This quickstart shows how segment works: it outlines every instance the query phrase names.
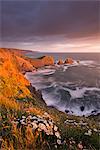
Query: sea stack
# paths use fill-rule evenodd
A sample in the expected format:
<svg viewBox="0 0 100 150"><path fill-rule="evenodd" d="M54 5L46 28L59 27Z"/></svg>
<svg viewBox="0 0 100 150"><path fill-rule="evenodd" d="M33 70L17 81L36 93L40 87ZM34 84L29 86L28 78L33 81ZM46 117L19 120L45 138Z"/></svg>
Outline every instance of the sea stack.
<svg viewBox="0 0 100 150"><path fill-rule="evenodd" d="M54 65L54 57L52 56L44 56L41 58L43 65L44 63L44 66L50 65Z"/></svg>
<svg viewBox="0 0 100 150"><path fill-rule="evenodd" d="M67 58L64 63L65 64L73 64L73 62L74 62L72 58Z"/></svg>
<svg viewBox="0 0 100 150"><path fill-rule="evenodd" d="M63 64L63 60L61 59L59 59L57 63L58 65L62 65Z"/></svg>

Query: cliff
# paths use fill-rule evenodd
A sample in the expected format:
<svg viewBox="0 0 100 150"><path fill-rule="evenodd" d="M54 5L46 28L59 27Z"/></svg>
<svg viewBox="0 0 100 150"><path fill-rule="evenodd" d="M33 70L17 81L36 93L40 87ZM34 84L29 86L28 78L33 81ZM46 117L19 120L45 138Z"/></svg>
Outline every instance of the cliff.
<svg viewBox="0 0 100 150"><path fill-rule="evenodd" d="M30 85L29 81L25 78L23 74L27 71L31 71L35 69L31 63L31 61L23 56L11 51L11 50L1 48L0 51L0 149L5 150L38 150L42 149L46 150L50 149L54 150L75 149L82 149L84 148L92 150L93 149L99 149L99 143L98 132L99 128L98 121L98 117L90 118L71 116L59 111L52 107L47 107L43 99L40 91L36 91L35 88ZM48 57L44 57L37 60L43 61L43 65L53 64L53 60L50 56L50 61L47 63ZM41 65L41 63L38 64Z"/></svg>

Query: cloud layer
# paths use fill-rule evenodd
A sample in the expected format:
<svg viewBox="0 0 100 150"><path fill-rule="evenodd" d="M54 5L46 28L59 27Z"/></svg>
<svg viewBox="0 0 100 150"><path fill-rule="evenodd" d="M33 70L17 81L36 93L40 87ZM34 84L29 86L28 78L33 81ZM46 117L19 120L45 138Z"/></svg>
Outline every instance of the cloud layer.
<svg viewBox="0 0 100 150"><path fill-rule="evenodd" d="M55 46L61 45L60 46L65 44L65 48L67 44L71 44L67 42L70 40L75 42L77 40L90 37L94 38L95 41L98 36L99 32L99 18L100 20L99 15L100 2L98 1L49 1L51 0L45 1L33 1L23 0L5 1L5 0L0 2L2 7L1 8L1 12L0 16L1 20L1 28L0 32L2 43L2 44L6 42L12 45L11 43L15 44L16 45L15 43L21 43L24 47L28 45L30 46L34 44L39 46L37 47L39 47L43 46L45 49L47 44Z"/></svg>

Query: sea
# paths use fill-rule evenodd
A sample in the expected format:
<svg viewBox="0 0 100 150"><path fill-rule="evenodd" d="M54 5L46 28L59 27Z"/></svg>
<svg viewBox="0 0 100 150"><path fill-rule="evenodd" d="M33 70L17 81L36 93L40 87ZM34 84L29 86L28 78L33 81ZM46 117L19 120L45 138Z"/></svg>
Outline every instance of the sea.
<svg viewBox="0 0 100 150"><path fill-rule="evenodd" d="M37 70L36 72L27 72L25 76L30 82L37 90L41 90L43 98L48 106L50 106L54 107L59 110L67 113L68 114L79 116L85 116L96 115L100 113L100 53L34 53L28 52L30 53L26 53L27 56L33 58L37 58L46 55L54 56L55 60L55 65L53 66L46 66ZM62 65L57 65L57 61L60 59L64 60L69 57L72 58L75 62L71 65L66 64ZM77 63L77 61L78 60L81 62Z"/></svg>

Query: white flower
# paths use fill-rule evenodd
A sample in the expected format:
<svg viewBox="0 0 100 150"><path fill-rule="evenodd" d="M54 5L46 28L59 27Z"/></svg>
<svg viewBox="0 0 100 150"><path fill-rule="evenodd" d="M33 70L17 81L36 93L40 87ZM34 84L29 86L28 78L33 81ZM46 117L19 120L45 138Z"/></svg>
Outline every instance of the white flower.
<svg viewBox="0 0 100 150"><path fill-rule="evenodd" d="M98 131L95 127L94 130L93 128L94 132L98 132Z"/></svg>
<svg viewBox="0 0 100 150"><path fill-rule="evenodd" d="M39 115L37 115L38 118L43 118Z"/></svg>
<svg viewBox="0 0 100 150"><path fill-rule="evenodd" d="M26 125L28 125L24 122L21 122L21 124Z"/></svg>
<svg viewBox="0 0 100 150"><path fill-rule="evenodd" d="M37 124L39 122L36 120L32 121Z"/></svg>
<svg viewBox="0 0 100 150"><path fill-rule="evenodd" d="M55 136L60 139L61 137L59 132L55 132Z"/></svg>
<svg viewBox="0 0 100 150"><path fill-rule="evenodd" d="M21 120L20 119L21 125L23 121L24 123L25 119L21 119L23 120Z"/></svg>
<svg viewBox="0 0 100 150"><path fill-rule="evenodd" d="M37 117L35 116L33 116L32 119L37 119Z"/></svg>
<svg viewBox="0 0 100 150"><path fill-rule="evenodd" d="M73 124L77 126L79 124L77 122L73 122L75 123Z"/></svg>
<svg viewBox="0 0 100 150"><path fill-rule="evenodd" d="M25 119L27 117L23 116L22 115L22 119Z"/></svg>
<svg viewBox="0 0 100 150"><path fill-rule="evenodd" d="M45 118L50 118L50 116L46 111L43 116Z"/></svg>
<svg viewBox="0 0 100 150"><path fill-rule="evenodd" d="M37 127L38 129L38 125L34 122L31 123L33 126L34 131Z"/></svg>
<svg viewBox="0 0 100 150"><path fill-rule="evenodd" d="M91 136L92 134L92 130L90 130L92 129L88 130L87 134L86 132L85 135Z"/></svg>
<svg viewBox="0 0 100 150"><path fill-rule="evenodd" d="M58 129L58 127L56 126L54 126L54 131L57 131Z"/></svg>
<svg viewBox="0 0 100 150"><path fill-rule="evenodd" d="M47 121L46 120L42 121L46 124L47 124Z"/></svg>
<svg viewBox="0 0 100 150"><path fill-rule="evenodd" d="M33 119L33 118L30 114L28 117L29 119Z"/></svg>
<svg viewBox="0 0 100 150"><path fill-rule="evenodd" d="M57 145L55 145L55 148L57 148Z"/></svg>
<svg viewBox="0 0 100 150"><path fill-rule="evenodd" d="M59 144L61 144L61 140L57 139L57 144L61 145Z"/></svg>
<svg viewBox="0 0 100 150"><path fill-rule="evenodd" d="M45 125L41 123L39 123L38 127L42 130L46 131L47 130Z"/></svg>
<svg viewBox="0 0 100 150"><path fill-rule="evenodd" d="M83 147L82 143L79 143L78 146L79 149L82 150L83 148Z"/></svg>

